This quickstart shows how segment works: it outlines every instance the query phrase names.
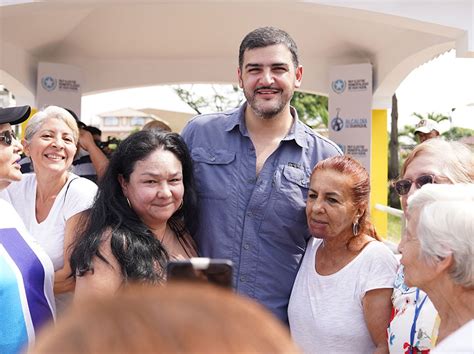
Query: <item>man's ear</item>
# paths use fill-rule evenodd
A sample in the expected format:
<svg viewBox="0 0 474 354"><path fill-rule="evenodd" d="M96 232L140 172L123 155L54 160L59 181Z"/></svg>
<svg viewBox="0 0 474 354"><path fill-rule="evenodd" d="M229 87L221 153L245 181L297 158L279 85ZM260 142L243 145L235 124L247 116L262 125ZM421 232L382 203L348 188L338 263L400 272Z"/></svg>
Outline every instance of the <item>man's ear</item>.
<svg viewBox="0 0 474 354"><path fill-rule="evenodd" d="M242 73L241 69L239 66L237 70L238 77L239 87L243 89Z"/></svg>
<svg viewBox="0 0 474 354"><path fill-rule="evenodd" d="M295 84L295 88L299 88L301 85L303 73L303 67L300 65L299 64L295 71L295 78L296 76Z"/></svg>

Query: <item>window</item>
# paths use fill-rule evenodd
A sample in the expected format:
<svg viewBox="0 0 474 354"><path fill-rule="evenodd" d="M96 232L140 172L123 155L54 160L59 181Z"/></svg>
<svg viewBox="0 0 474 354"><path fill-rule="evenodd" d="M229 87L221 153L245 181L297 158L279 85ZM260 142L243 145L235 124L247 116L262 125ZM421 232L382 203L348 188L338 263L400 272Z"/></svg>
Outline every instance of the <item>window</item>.
<svg viewBox="0 0 474 354"><path fill-rule="evenodd" d="M143 126L145 123L145 119L142 117L132 117L131 120L131 126Z"/></svg>
<svg viewBox="0 0 474 354"><path fill-rule="evenodd" d="M119 125L119 121L118 117L112 116L108 117L104 117L104 125L107 126L117 126Z"/></svg>

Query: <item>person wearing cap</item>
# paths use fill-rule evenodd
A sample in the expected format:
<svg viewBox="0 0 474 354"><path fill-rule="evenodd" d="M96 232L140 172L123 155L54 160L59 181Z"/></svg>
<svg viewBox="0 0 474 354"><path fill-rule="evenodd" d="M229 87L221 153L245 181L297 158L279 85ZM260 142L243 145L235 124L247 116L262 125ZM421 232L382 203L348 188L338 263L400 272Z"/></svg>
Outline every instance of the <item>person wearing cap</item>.
<svg viewBox="0 0 474 354"><path fill-rule="evenodd" d="M24 174L22 180L10 184L7 189L12 204L32 235L39 243L50 257L54 265L55 275L54 289L58 314L66 307L72 298L72 292L74 288L74 280L70 277L69 258L69 246L72 242L79 227L80 216L92 205L98 186L90 180L78 176L70 171L73 160L76 154L79 136L79 131L76 121L68 111L60 107L54 106L49 106L34 114L27 122L23 143L26 154L31 157L36 172Z"/></svg>
<svg viewBox="0 0 474 354"><path fill-rule="evenodd" d="M30 113L30 106L0 108L0 275L0 353L4 354L17 353L21 352L27 344L32 344L36 333L40 327L54 319L55 315L55 306L53 290L54 278L54 269L50 259L33 237L29 233L21 219L11 204L7 201L8 197L3 193L5 188L12 182L21 180L22 176L18 162L23 148L12 129L12 125L20 124L28 118Z"/></svg>
<svg viewBox="0 0 474 354"><path fill-rule="evenodd" d="M415 129L415 133L414 131L415 137L419 140L420 144L429 139L438 137L440 134L439 130L438 125L435 121L428 119L422 119L416 124Z"/></svg>

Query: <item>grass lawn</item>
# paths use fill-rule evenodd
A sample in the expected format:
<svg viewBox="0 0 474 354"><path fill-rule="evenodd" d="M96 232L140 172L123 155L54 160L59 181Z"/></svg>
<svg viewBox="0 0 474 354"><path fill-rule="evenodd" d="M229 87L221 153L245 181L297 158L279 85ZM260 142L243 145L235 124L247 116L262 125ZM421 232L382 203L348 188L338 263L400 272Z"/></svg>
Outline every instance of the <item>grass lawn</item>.
<svg viewBox="0 0 474 354"><path fill-rule="evenodd" d="M388 229L387 234L388 232L387 239L390 241L396 244L400 243L401 233L401 218L388 214Z"/></svg>

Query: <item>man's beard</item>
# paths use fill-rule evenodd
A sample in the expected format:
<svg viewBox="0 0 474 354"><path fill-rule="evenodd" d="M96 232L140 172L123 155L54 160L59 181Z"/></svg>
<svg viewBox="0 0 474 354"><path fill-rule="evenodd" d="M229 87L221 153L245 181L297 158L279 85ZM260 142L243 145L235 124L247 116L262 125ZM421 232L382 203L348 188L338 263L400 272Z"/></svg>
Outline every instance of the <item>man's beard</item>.
<svg viewBox="0 0 474 354"><path fill-rule="evenodd" d="M284 110L289 101L291 100L292 94L288 97L281 95L276 103L269 107L259 107L259 103L264 102L261 98L257 103L257 95L256 91L259 89L264 89L263 87L259 87L250 94L244 89L244 94L248 103L256 115L261 118L265 120L273 119Z"/></svg>

